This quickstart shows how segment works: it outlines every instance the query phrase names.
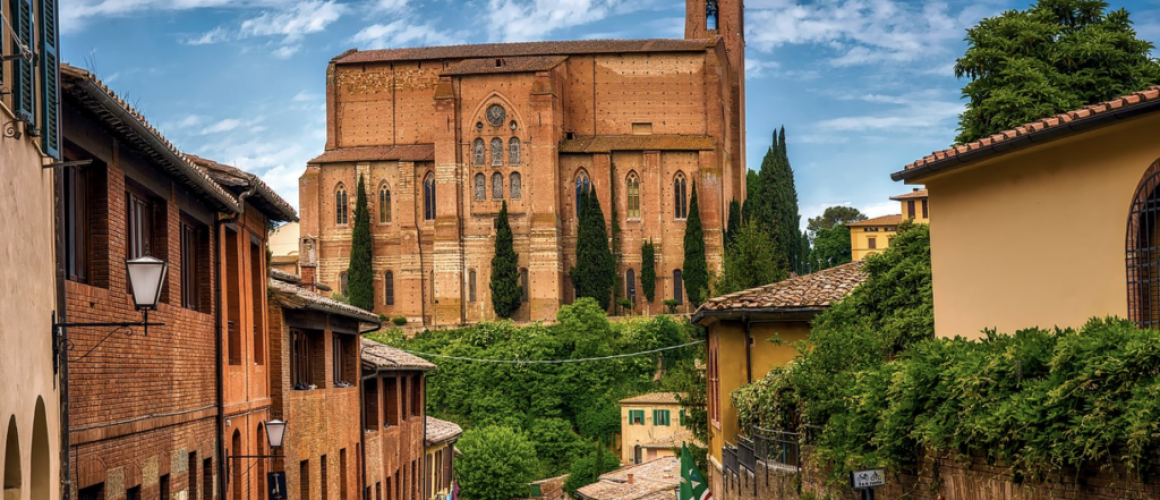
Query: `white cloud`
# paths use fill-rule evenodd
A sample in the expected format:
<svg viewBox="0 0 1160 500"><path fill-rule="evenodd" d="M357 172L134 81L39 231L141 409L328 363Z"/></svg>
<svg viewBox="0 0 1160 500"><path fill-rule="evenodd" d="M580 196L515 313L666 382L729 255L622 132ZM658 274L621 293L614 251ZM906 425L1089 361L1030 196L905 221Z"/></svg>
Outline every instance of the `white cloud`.
<svg viewBox="0 0 1160 500"><path fill-rule="evenodd" d="M746 78L761 78L767 75L765 71L779 68L780 64L775 61L767 61L754 58L745 58L745 74Z"/></svg>
<svg viewBox="0 0 1160 500"><path fill-rule="evenodd" d="M304 90L298 93L292 97L292 101L297 102L307 102L316 100L321 98L321 95L308 92Z"/></svg>
<svg viewBox="0 0 1160 500"><path fill-rule="evenodd" d="M298 52L301 46L296 44L294 45L288 45L282 46L275 50L270 53L280 59L288 59L296 53Z"/></svg>
<svg viewBox="0 0 1160 500"><path fill-rule="evenodd" d="M305 35L319 32L325 30L327 26L339 19L345 11L346 7L334 0L323 1L319 0L311 0L298 3L287 9L281 10L267 11L256 17L243 21L239 30L241 37L260 36L283 36L286 42L293 42L299 40Z"/></svg>
<svg viewBox="0 0 1160 500"><path fill-rule="evenodd" d="M612 13L628 3L623 0L488 0L488 25L499 29L490 37L494 40L507 42L540 40L550 33L562 28L586 24L606 18Z"/></svg>
<svg viewBox="0 0 1160 500"><path fill-rule="evenodd" d="M856 115L822 120L816 123L815 127L821 131L838 132L862 132L880 130L903 130L926 129L945 126L949 120L955 118L964 111L964 104L956 102L932 101L917 101L886 114Z"/></svg>
<svg viewBox="0 0 1160 500"><path fill-rule="evenodd" d="M206 135L232 131L241 128L253 127L264 120L264 117L259 116L248 120L243 120L235 118L230 118L221 120L200 130L200 135Z"/></svg>
<svg viewBox="0 0 1160 500"><path fill-rule="evenodd" d="M900 204L896 201L885 201L871 204L859 209L870 218L900 213Z"/></svg>
<svg viewBox="0 0 1160 500"><path fill-rule="evenodd" d="M60 13L61 29L67 34L81 30L87 21L111 17L124 17L158 11L180 11L204 8L247 8L276 6L288 4L290 0L60 0Z"/></svg>
<svg viewBox="0 0 1160 500"><path fill-rule="evenodd" d="M373 6L374 10L382 12L397 12L408 6L408 0L376 0Z"/></svg>
<svg viewBox="0 0 1160 500"><path fill-rule="evenodd" d="M407 19L400 19L388 24L376 24L365 27L349 39L352 43L365 45L359 48L370 49L393 48L408 46L450 45L463 42L447 32L440 31L431 24L416 24Z"/></svg>
<svg viewBox="0 0 1160 500"><path fill-rule="evenodd" d="M195 115L188 115L176 122L163 124L162 127L167 130L179 130L194 127L199 125L205 121L206 117Z"/></svg>
<svg viewBox="0 0 1160 500"><path fill-rule="evenodd" d="M229 36L228 32L224 28L219 26L210 31L203 34L195 38L187 39L184 43L191 45L202 45L218 43L228 40Z"/></svg>

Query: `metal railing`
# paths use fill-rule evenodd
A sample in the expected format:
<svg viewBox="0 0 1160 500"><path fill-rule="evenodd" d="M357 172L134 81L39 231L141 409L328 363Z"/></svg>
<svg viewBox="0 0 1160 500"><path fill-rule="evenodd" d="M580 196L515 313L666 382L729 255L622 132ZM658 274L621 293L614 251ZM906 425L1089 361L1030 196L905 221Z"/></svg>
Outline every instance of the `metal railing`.
<svg viewBox="0 0 1160 500"><path fill-rule="evenodd" d="M801 467L801 454L800 447L802 435L797 433L759 428L754 428L753 442L753 451L757 459L789 467Z"/></svg>
<svg viewBox="0 0 1160 500"><path fill-rule="evenodd" d="M723 464L724 468L732 473L737 474L739 470L738 463L737 448L733 445L727 442L726 442L722 450Z"/></svg>
<svg viewBox="0 0 1160 500"><path fill-rule="evenodd" d="M752 472L755 471L756 462L754 441L748 437L742 436L738 436L737 453L737 459L740 466Z"/></svg>

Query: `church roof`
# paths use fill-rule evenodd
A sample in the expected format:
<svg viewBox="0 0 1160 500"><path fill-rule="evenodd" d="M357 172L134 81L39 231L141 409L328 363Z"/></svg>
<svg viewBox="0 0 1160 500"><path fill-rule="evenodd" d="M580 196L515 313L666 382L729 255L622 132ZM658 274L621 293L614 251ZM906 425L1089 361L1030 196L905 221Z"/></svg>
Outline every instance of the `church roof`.
<svg viewBox="0 0 1160 500"><path fill-rule="evenodd" d="M713 44L713 40L697 39L643 39L639 40L589 40L500 43L390 49L347 51L332 60L337 64L350 64L374 62L412 61L438 59L464 59L506 57L581 54L605 54L663 52L696 52L703 51Z"/></svg>
<svg viewBox="0 0 1160 500"><path fill-rule="evenodd" d="M706 151L713 150L715 146L715 139L710 136L656 135L598 135L596 136L576 136L572 139L562 141L559 147L559 153L606 153L614 151Z"/></svg>
<svg viewBox="0 0 1160 500"><path fill-rule="evenodd" d="M474 59L465 60L442 72L441 75L452 76L487 74L521 73L543 71L552 69L568 58L564 55L549 55L547 56L528 56Z"/></svg>
<svg viewBox="0 0 1160 500"><path fill-rule="evenodd" d="M388 145L340 148L324 152L323 154L309 161L308 163L328 163L374 161L434 161L434 144L415 144L413 145Z"/></svg>

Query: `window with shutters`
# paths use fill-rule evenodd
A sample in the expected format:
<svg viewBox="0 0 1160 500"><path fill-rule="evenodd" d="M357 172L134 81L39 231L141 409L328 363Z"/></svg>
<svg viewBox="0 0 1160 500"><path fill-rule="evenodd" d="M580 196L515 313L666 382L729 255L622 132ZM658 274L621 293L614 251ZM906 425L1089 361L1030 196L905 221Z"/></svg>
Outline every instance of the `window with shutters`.
<svg viewBox="0 0 1160 500"><path fill-rule="evenodd" d="M644 410L629 410L629 425L644 425Z"/></svg>
<svg viewBox="0 0 1160 500"><path fill-rule="evenodd" d="M384 224L391 223L392 216L391 192L388 185L385 184L380 187L379 196L379 215L380 223Z"/></svg>
<svg viewBox="0 0 1160 500"><path fill-rule="evenodd" d="M492 177L492 200L503 200L503 175L499 173L495 173Z"/></svg>
<svg viewBox="0 0 1160 500"><path fill-rule="evenodd" d="M907 205L908 218L914 219L916 215L916 207L915 200L908 200Z"/></svg>
<svg viewBox="0 0 1160 500"><path fill-rule="evenodd" d="M383 420L386 425L398 425L400 420L400 400L398 382L398 377L383 377L384 407L384 416Z"/></svg>
<svg viewBox="0 0 1160 500"><path fill-rule="evenodd" d="M384 297L386 305L394 305L395 299L393 271L386 271L384 275Z"/></svg>
<svg viewBox="0 0 1160 500"><path fill-rule="evenodd" d="M130 260L147 255L153 255L153 246L152 235L154 223L153 214L153 203L145 196L132 192L126 192L127 201L126 220L127 227L126 236L126 258Z"/></svg>
<svg viewBox="0 0 1160 500"><path fill-rule="evenodd" d="M630 172L627 179L627 217L630 219L640 219L641 215L640 210L640 180L635 172Z"/></svg>
<svg viewBox="0 0 1160 500"><path fill-rule="evenodd" d="M62 169L64 189L65 231L66 257L65 267L68 279L87 283L91 257L90 240L89 198L90 194L89 179L90 171L79 167L67 167Z"/></svg>
<svg viewBox="0 0 1160 500"><path fill-rule="evenodd" d="M180 260L181 274L181 302L183 307L197 311L208 310L208 304L203 302L203 292L208 291L208 274L205 268L208 261L208 228L204 225L196 222L189 218L184 217L180 224L181 232L180 236L181 254Z"/></svg>
<svg viewBox="0 0 1160 500"><path fill-rule="evenodd" d="M494 167L498 167L503 165L503 160L504 148L502 139L496 137L491 140L490 145L491 165Z"/></svg>
<svg viewBox="0 0 1160 500"><path fill-rule="evenodd" d="M41 113L41 119L39 124L42 147L47 155L61 160L60 147L59 95L59 46L57 0L39 0L38 17L36 24L39 28L39 48L37 52L37 61L40 71L39 86Z"/></svg>
<svg viewBox="0 0 1160 500"><path fill-rule="evenodd" d="M519 200L522 196L522 177L520 173L517 172L510 175L510 195L513 200Z"/></svg>
<svg viewBox="0 0 1160 500"><path fill-rule="evenodd" d="M688 214L687 182L683 173L678 173L674 179L673 183L674 205L674 215L676 219L683 220L687 218Z"/></svg>
<svg viewBox="0 0 1160 500"><path fill-rule="evenodd" d="M410 407L412 416L420 416L422 411L422 394L423 384L421 375L415 375L412 377L411 400Z"/></svg>
<svg viewBox="0 0 1160 500"><path fill-rule="evenodd" d="M315 383L314 370L316 363L316 351L321 350L315 345L321 341L322 334L298 330L291 330L291 383L294 390L306 390L311 388L310 386Z"/></svg>
<svg viewBox="0 0 1160 500"><path fill-rule="evenodd" d="M653 424L657 426L667 426L671 425L670 416L670 411L665 409L654 409L653 414Z"/></svg>
<svg viewBox="0 0 1160 500"><path fill-rule="evenodd" d="M928 199L923 199L922 201L921 199L922 218L927 219L925 218L929 218L928 211Z"/></svg>
<svg viewBox="0 0 1160 500"><path fill-rule="evenodd" d="M9 16L10 33L7 29L1 30L12 35L2 37L11 42L11 50L3 52L14 55L25 54L30 57L12 60L12 79L8 89L12 94L13 111L19 119L26 121L30 131L35 131L37 125L35 117L35 79L32 53L35 52L34 39L33 0L11 0Z"/></svg>
<svg viewBox="0 0 1160 500"><path fill-rule="evenodd" d="M428 173L424 180L424 216L425 220L435 220L436 204L436 189L434 177L432 173Z"/></svg>
<svg viewBox="0 0 1160 500"><path fill-rule="evenodd" d="M509 164L514 166L521 164L521 143L520 139L516 137L512 137L509 142Z"/></svg>
<svg viewBox="0 0 1160 500"><path fill-rule="evenodd" d="M340 183L335 190L335 202L336 224L340 226L347 225L349 221L349 213L348 196L344 186Z"/></svg>
<svg viewBox="0 0 1160 500"><path fill-rule="evenodd" d="M868 243L868 248L872 249L876 249L877 248L876 243L876 239L875 237L871 237L867 239Z"/></svg>

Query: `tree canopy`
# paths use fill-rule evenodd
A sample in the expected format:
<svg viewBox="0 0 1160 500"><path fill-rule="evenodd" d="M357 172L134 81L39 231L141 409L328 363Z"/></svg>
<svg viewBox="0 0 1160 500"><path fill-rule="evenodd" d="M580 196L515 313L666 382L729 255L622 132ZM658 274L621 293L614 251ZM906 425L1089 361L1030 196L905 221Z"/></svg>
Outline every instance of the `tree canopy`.
<svg viewBox="0 0 1160 500"><path fill-rule="evenodd" d="M826 229L831 228L839 224L845 224L858 221L867 220L868 217L856 208L848 206L832 206L825 209L823 213L817 217L809 218L807 226L807 231L812 234L816 234L820 229Z"/></svg>
<svg viewBox="0 0 1160 500"><path fill-rule="evenodd" d="M374 282L373 255L370 217L367 202L364 180L360 174L357 186L357 194L348 273L348 298L351 305L370 311L374 310Z"/></svg>
<svg viewBox="0 0 1160 500"><path fill-rule="evenodd" d="M850 262L852 261L851 231L843 222L828 228L822 227L815 234L811 256L811 271L818 271Z"/></svg>
<svg viewBox="0 0 1160 500"><path fill-rule="evenodd" d="M718 276L714 289L714 295L722 295L769 284L785 279L784 255L778 254L769 234L760 229L755 222L748 222L739 229L733 241L726 249L723 273Z"/></svg>
<svg viewBox="0 0 1160 500"><path fill-rule="evenodd" d="M456 443L456 447L463 455L456 459L456 474L464 497L480 500L507 500L526 496L528 491L527 483L536 480L537 450L522 432L507 426L489 426L476 429L468 429Z"/></svg>
<svg viewBox="0 0 1160 500"><path fill-rule="evenodd" d="M1127 10L1108 11L1108 4L1100 0L1039 0L1028 10L1008 10L997 16L985 19L967 31L967 50L954 67L956 77L970 79L961 92L969 100L966 111L960 117L957 143L969 142L1040 119L1143 89L1160 81L1160 65L1151 57L1152 43L1138 39Z"/></svg>

